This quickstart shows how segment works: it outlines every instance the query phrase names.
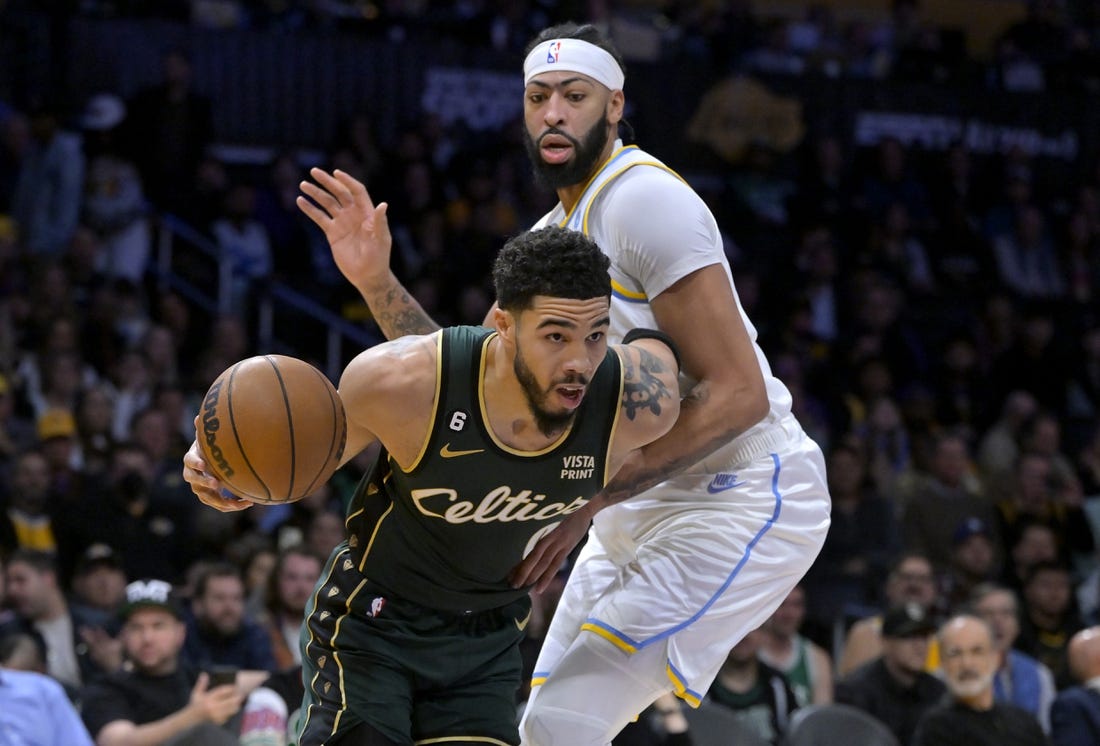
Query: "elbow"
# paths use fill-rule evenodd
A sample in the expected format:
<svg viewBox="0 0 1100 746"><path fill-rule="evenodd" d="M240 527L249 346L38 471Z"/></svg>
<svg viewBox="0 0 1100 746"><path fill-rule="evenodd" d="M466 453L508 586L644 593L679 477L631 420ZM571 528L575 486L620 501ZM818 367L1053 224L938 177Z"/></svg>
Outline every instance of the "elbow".
<svg viewBox="0 0 1100 746"><path fill-rule="evenodd" d="M762 376L755 379L730 388L731 394L728 404L728 413L727 422L732 434L736 435L747 430L764 419L770 410L770 405L765 384Z"/></svg>

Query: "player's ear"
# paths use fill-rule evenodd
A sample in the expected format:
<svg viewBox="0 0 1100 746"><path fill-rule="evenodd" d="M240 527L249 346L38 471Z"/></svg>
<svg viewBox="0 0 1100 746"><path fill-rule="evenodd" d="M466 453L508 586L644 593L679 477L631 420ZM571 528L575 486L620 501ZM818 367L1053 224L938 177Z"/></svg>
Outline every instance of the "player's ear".
<svg viewBox="0 0 1100 746"><path fill-rule="evenodd" d="M611 125L616 125L622 120L625 106L625 98L622 90L611 91L607 106L606 118Z"/></svg>
<svg viewBox="0 0 1100 746"><path fill-rule="evenodd" d="M503 310L499 306L495 306L491 312L491 317L493 326L504 341L514 342L515 330L515 317L511 312Z"/></svg>

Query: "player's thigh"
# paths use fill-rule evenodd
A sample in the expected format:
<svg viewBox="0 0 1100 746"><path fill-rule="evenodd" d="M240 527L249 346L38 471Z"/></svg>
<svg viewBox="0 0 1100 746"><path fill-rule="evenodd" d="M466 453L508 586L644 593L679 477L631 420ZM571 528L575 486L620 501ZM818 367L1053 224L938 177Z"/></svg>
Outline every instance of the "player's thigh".
<svg viewBox="0 0 1100 746"><path fill-rule="evenodd" d="M532 684L537 685L545 674L553 669L559 659L578 636L594 605L621 580L622 570L610 557L597 536L591 534L579 555L570 574L553 614L537 659Z"/></svg>
<svg viewBox="0 0 1100 746"><path fill-rule="evenodd" d="M669 681L662 671L665 652L661 644L631 654L598 635L585 633L579 636L558 662L554 670L529 701L522 720L521 731L524 746L603 746L659 696L670 689Z"/></svg>
<svg viewBox="0 0 1100 746"><path fill-rule="evenodd" d="M414 706L413 725L414 743L444 742L448 744L465 743L477 743L501 746L513 746L519 743L516 708L516 701L522 666L517 649L514 661L504 659L476 677L420 694Z"/></svg>

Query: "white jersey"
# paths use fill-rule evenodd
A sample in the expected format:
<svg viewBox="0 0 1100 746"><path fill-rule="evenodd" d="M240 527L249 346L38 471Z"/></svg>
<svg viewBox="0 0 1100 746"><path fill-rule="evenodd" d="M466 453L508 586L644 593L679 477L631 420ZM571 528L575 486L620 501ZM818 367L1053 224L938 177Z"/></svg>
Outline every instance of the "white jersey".
<svg viewBox="0 0 1100 746"><path fill-rule="evenodd" d="M533 227L537 229L554 224L584 232L610 257L612 285L609 343L617 343L633 328L659 328L649 302L684 277L707 266L721 264L730 283L742 319L753 345L769 398L769 413L764 419L689 471L715 473L745 460L745 450L759 435L791 414L791 396L785 385L774 375L757 341L757 331L741 307L715 218L701 198L673 170L635 146L623 146L619 140L610 158L589 182L576 205L567 213L560 202ZM681 391L688 391L696 382L685 376L681 381Z"/></svg>
<svg viewBox="0 0 1100 746"><path fill-rule="evenodd" d="M644 492L599 511L560 598L533 672L531 695L521 728L524 746L548 746L607 743L632 718L669 688L691 705L698 706L731 647L770 616L816 558L829 527L829 502L823 455L791 413L791 395L773 374L738 298L737 305L754 348L770 402L769 412L761 421L691 467ZM681 279L702 268L720 264L734 287L716 221L704 202L678 175L643 151L617 143L612 156L587 185L576 205L568 214L560 204L534 226L560 225L587 233L611 259L612 292L610 341L617 342L632 328L658 328L650 302Z"/></svg>

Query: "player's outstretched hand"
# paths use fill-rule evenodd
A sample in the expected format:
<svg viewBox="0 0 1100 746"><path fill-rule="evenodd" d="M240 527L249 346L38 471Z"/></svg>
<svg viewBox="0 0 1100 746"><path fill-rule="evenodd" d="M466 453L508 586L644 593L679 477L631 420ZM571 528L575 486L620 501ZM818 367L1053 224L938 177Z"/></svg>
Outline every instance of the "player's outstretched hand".
<svg viewBox="0 0 1100 746"><path fill-rule="evenodd" d="M222 512L233 512L242 510L252 506L252 502L235 496L215 477L208 473L206 463L202 456L197 440L194 440L183 459L182 478L190 485L193 492L201 502ZM196 417L196 429L198 425L198 417Z"/></svg>
<svg viewBox="0 0 1100 746"><path fill-rule="evenodd" d="M358 289L363 290L388 278L392 240L386 216L388 205L383 202L375 207L363 183L341 170L335 170L331 174L319 168L312 168L309 175L317 182L302 181L299 187L305 196L297 196L296 203L299 209L322 229L330 246L335 262L345 278Z"/></svg>
<svg viewBox="0 0 1100 746"><path fill-rule="evenodd" d="M518 588L533 585L536 592L540 593L546 590L571 551L585 535L591 522L590 513L582 508L566 517L562 522L539 540L531 551L511 572L510 580L513 587Z"/></svg>

